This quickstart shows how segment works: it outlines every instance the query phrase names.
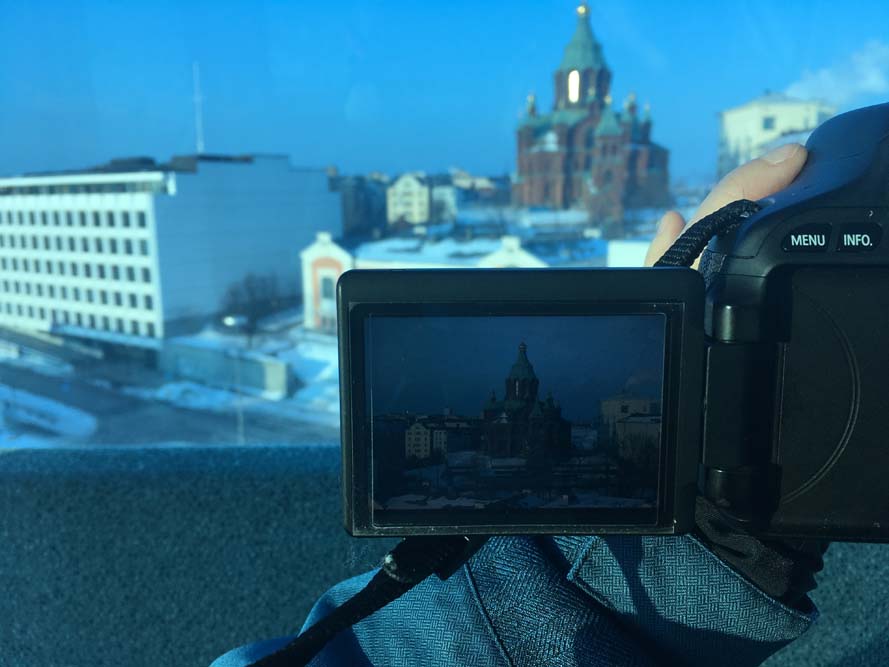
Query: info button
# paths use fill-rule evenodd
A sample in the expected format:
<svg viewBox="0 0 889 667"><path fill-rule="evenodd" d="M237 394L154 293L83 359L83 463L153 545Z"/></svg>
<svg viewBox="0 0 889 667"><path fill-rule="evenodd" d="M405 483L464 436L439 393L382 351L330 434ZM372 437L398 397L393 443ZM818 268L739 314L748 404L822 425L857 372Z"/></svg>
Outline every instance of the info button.
<svg viewBox="0 0 889 667"><path fill-rule="evenodd" d="M865 224L856 224L844 225L839 228L837 244L837 250L843 252L865 252L874 250L881 242L883 230L878 224L870 223Z"/></svg>
<svg viewBox="0 0 889 667"><path fill-rule="evenodd" d="M782 245L783 250L787 252L824 252L828 247L832 227L828 224L809 224L797 227L790 231L784 238Z"/></svg>

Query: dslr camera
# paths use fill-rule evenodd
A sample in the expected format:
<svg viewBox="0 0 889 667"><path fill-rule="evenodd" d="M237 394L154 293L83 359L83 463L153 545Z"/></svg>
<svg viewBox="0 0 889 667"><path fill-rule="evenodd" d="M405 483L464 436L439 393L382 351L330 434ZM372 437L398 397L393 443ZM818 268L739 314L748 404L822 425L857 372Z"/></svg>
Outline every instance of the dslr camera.
<svg viewBox="0 0 889 667"><path fill-rule="evenodd" d="M759 537L886 542L889 536L889 247L883 232L889 222L889 103L842 114L823 124L808 140L808 161L794 184L760 203L761 209L730 232L710 240L698 272L683 268L542 270L354 270L341 275L337 288L342 422L343 490L346 529L357 536L533 534L679 534L693 530L696 495L704 496Z"/></svg>

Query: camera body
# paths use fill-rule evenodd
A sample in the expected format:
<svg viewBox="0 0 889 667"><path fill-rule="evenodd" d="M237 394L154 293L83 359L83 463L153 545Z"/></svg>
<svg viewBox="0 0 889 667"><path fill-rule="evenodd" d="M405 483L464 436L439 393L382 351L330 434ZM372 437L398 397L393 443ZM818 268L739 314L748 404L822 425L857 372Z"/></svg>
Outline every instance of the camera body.
<svg viewBox="0 0 889 667"><path fill-rule="evenodd" d="M889 220L889 103L844 114L825 123L808 141L809 158L799 178L734 231L712 241L702 257L701 274L688 269L462 270L347 271L337 287L340 358L345 523L352 535L571 533L675 534L692 529L695 497L699 492L760 536L889 542L889 291L889 250L883 236Z"/></svg>

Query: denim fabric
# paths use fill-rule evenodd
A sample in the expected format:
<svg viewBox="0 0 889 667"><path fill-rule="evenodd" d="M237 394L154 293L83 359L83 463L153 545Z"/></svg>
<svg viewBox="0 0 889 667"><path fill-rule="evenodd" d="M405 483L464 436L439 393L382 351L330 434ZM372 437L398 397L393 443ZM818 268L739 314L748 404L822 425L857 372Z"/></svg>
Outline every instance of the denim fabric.
<svg viewBox="0 0 889 667"><path fill-rule="evenodd" d="M332 667L338 665L386 665L527 667L545 665L556 667L686 665L755 665L804 632L818 614L812 606L807 614L787 607L765 595L718 559L692 537L538 537L494 538L463 568L444 583L433 577L393 603L339 636L312 662L312 667ZM317 602L304 626L309 627L363 587L374 573L369 573L338 584ZM210 667L242 667L282 646L290 637L239 648L217 659Z"/></svg>

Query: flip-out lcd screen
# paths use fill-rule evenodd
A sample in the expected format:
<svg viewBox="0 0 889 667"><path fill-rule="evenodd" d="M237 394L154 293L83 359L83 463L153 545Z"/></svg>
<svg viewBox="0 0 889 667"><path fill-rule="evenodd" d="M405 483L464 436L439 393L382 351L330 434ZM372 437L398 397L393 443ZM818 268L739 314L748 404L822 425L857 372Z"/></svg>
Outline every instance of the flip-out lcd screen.
<svg viewBox="0 0 889 667"><path fill-rule="evenodd" d="M365 321L365 434L370 436L370 499L374 525L434 525L438 522L469 524L565 523L578 522L652 524L656 522L662 457L662 423L667 315L652 313L543 315L370 315Z"/></svg>

